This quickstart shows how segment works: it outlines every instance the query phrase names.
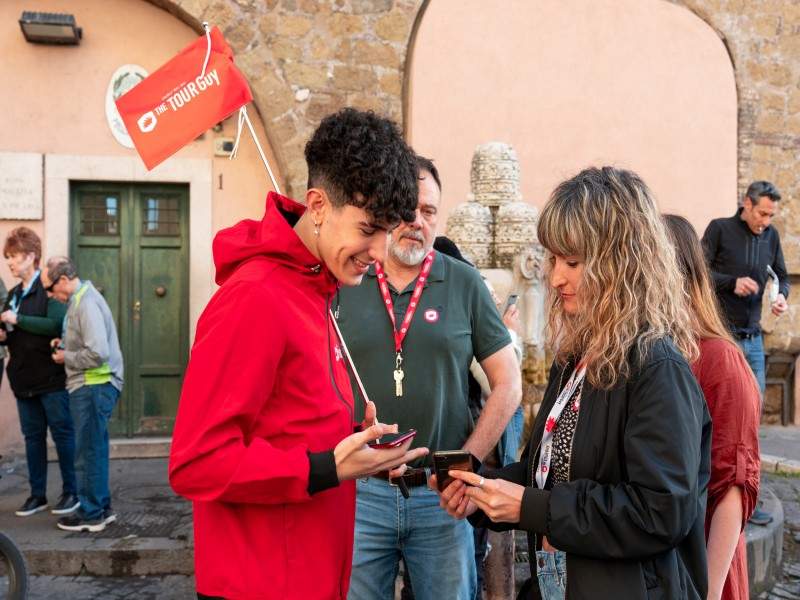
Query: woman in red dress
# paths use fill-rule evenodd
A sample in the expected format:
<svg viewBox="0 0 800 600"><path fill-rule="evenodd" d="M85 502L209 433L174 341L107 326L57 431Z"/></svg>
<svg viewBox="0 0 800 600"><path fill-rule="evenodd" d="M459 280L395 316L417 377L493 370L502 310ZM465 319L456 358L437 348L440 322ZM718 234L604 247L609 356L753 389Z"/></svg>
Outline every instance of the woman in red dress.
<svg viewBox="0 0 800 600"><path fill-rule="evenodd" d="M711 478L709 484L705 528L707 541L709 600L747 600L749 594L744 527L755 506L758 494L760 466L758 435L760 407L760 393L751 369L721 319L700 243L692 225L682 217L667 214L665 220L677 252L678 260L684 275L690 304L694 331L699 341L700 357L691 367L704 393L712 420Z"/></svg>

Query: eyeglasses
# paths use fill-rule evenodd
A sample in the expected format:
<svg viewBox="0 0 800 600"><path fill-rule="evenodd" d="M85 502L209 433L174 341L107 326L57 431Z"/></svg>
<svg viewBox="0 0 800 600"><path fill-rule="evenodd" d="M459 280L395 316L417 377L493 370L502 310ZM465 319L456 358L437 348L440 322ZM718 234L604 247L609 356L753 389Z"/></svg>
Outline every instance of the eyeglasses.
<svg viewBox="0 0 800 600"><path fill-rule="evenodd" d="M60 278L59 276L59 278L55 280L48 286L44 288L46 292L51 293L52 293L55 286L59 282Z"/></svg>

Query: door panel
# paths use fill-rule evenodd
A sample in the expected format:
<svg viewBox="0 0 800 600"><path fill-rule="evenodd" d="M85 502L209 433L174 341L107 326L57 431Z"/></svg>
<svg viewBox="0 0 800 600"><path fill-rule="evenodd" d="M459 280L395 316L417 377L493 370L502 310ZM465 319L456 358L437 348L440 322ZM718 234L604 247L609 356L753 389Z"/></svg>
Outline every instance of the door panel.
<svg viewBox="0 0 800 600"><path fill-rule="evenodd" d="M82 278L91 280L108 301L117 325L125 366L125 386L110 426L111 435L169 434L173 426L182 379L188 357L188 190L186 186L89 183L74 183L73 188L71 214L72 231L71 252Z"/></svg>
<svg viewBox="0 0 800 600"><path fill-rule="evenodd" d="M187 312L188 286L187 276L188 220L188 205L184 189L142 188L135 191L135 211L138 218L134 286L134 297L140 304L140 309L133 321L137 378L135 391L139 402L134 403L134 434L162 434L171 432L174 421L188 350Z"/></svg>
<svg viewBox="0 0 800 600"><path fill-rule="evenodd" d="M127 192L124 187L117 184L90 184L73 189L73 200L71 206L71 218L72 230L70 254L77 266L81 279L90 280L105 298L111 310L121 341L125 330L126 319L122 318L126 313L128 291L125 278L121 276L124 271L124 257L125 247L121 230L125 225L125 216L122 209L125 203ZM109 423L110 435L126 435L128 431L127 421L128 395L125 389ZM127 357L123 347L123 359L127 376Z"/></svg>

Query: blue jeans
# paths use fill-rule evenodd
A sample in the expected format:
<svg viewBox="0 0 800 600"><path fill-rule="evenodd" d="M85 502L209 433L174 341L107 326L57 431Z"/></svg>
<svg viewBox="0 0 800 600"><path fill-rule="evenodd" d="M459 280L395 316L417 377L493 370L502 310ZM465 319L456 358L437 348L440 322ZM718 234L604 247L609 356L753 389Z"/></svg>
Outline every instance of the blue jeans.
<svg viewBox="0 0 800 600"><path fill-rule="evenodd" d="M357 481L357 502L353 567L348 600L393 600L399 561L401 555L410 575L415 600L473 600L476 589L476 578L472 528L466 520L455 520L439 507L438 494L422 486L410 488L410 499L404 499L398 488L389 486L388 482L375 478Z"/></svg>
<svg viewBox="0 0 800 600"><path fill-rule="evenodd" d="M522 406L519 406L516 410L503 432L498 443L498 452L501 466L506 466L518 461L518 452L520 445L524 427L524 419Z"/></svg>
<svg viewBox="0 0 800 600"><path fill-rule="evenodd" d="M566 555L563 551L549 552L540 550L536 552L537 579L542 600L564 600L565 595L567 575L566 568Z"/></svg>
<svg viewBox="0 0 800 600"><path fill-rule="evenodd" d="M760 334L749 339L739 339L738 343L744 354L746 359L752 370L757 380L762 396L762 406L766 386L765 375L765 360L762 336Z"/></svg>
<svg viewBox="0 0 800 600"><path fill-rule="evenodd" d="M47 432L48 426L56 448L62 480L62 494L72 494L76 493L76 477L74 464L75 444L75 432L69 408L69 396L65 389L22 399L17 398L17 405L22 433L24 437L31 495L38 497L46 497L47 471Z"/></svg>
<svg viewBox="0 0 800 600"><path fill-rule="evenodd" d="M110 383L96 385L85 385L70 393L70 409L75 423L77 448L75 462L77 481L77 493L81 504L80 511L82 516L87 519L96 519L101 517L104 510L110 508L109 471L109 447L108 424L120 392Z"/></svg>

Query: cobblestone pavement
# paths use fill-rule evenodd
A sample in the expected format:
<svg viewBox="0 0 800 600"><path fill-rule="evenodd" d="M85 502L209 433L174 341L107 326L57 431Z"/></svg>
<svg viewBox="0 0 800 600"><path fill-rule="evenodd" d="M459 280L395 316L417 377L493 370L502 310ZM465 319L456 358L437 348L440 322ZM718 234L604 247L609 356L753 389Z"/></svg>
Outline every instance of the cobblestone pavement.
<svg viewBox="0 0 800 600"><path fill-rule="evenodd" d="M40 576L32 577L29 583L29 600L51 600L55 598L74 600L191 600L195 598L193 577L173 575L162 577L127 577L123 578L103 577L62 577ZM0 590L4 589L5 583L0 577Z"/></svg>
<svg viewBox="0 0 800 600"><path fill-rule="evenodd" d="M29 600L42 600L56 598L75 600L93 600L101 598L111 600L133 599L142 600L191 600L195 598L193 577L174 575L163 577L66 577L38 576L31 578ZM800 600L800 476L762 473L762 481L770 487L782 502L785 518L783 553L783 570L781 578L772 590L759 596L759 600ZM516 538L517 548L516 581L518 587L529 575L527 560L527 546L524 534L518 532ZM0 577L0 590L5 590L5 582Z"/></svg>
<svg viewBox="0 0 800 600"><path fill-rule="evenodd" d="M792 475L782 475L762 473L762 485L767 483L783 504L784 516L783 570L781 578L776 583L773 589L760 595L758 600L800 600L800 476Z"/></svg>

